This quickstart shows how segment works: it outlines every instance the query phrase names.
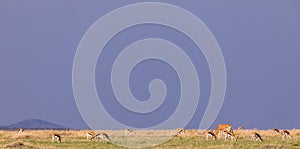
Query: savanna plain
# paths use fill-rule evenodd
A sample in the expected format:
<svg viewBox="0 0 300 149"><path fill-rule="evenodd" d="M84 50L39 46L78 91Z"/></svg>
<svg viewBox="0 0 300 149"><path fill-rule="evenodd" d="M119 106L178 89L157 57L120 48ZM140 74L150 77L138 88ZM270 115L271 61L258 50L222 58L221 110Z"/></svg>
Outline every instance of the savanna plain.
<svg viewBox="0 0 300 149"><path fill-rule="evenodd" d="M285 138L283 139L281 135L275 133L271 130L244 129L242 130L234 130L234 132L237 136L237 141L231 141L230 139L225 141L223 136L218 137L215 141L211 139L207 140L205 135L205 131L193 130L186 130L185 134L179 135L174 134L175 130L137 130L136 133L128 136L124 135L124 130L100 130L94 132L104 132L111 138L111 142L87 139L86 134L91 130L68 130L70 131L62 130L25 130L22 134L14 130L0 130L0 148L47 148L51 149L56 148L83 149L106 148L123 148L140 147L161 149L170 148L185 148L189 149L198 148L247 148L251 149L253 148L274 149L281 148L285 149L292 148L300 148L300 129L294 129L288 130L293 138ZM254 131L260 134L263 140L261 143L259 140L252 140L251 135ZM51 136L54 133L60 134L61 138L60 144L56 139L52 143ZM149 146L152 144L156 144L158 145ZM124 146L116 145L118 144L122 144Z"/></svg>

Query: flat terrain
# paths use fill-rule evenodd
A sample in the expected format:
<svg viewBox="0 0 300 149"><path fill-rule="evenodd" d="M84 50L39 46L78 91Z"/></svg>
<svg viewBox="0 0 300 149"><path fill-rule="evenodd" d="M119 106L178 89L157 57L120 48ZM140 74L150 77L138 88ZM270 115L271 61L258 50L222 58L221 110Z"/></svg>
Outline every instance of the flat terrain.
<svg viewBox="0 0 300 149"><path fill-rule="evenodd" d="M114 130L94 131L97 132L106 132L114 143L87 140L86 134L90 130L72 130L68 131L58 130L26 130L21 134L15 131L8 131L0 130L0 148L72 148L79 148L83 149L96 148L127 148L115 144L115 143L130 146L147 146L150 144L159 144L159 145L147 148L244 148L262 148L266 149L273 148L300 148L300 130L296 129L290 130L293 139L282 139L280 134L276 134L269 130L256 130L233 130L238 136L237 142L228 141L224 141L223 136L215 141L211 140L207 141L202 130L199 135L198 130L187 130L184 135L172 137L176 131L174 130L150 130L136 131L136 133L125 137L124 130ZM251 141L251 133L255 131L259 133L263 137L263 142L255 141ZM61 134L62 139L62 143L51 142L51 135L53 132Z"/></svg>

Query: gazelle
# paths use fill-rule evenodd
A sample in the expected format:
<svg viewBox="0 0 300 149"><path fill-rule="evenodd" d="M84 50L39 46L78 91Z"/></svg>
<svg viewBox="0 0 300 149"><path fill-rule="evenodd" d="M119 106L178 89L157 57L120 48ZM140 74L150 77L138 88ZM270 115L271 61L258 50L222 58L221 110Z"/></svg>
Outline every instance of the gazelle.
<svg viewBox="0 0 300 149"><path fill-rule="evenodd" d="M229 139L227 138L231 138L232 141L237 141L237 136L233 133L235 132L225 131L227 130L224 131L225 137L225 141Z"/></svg>
<svg viewBox="0 0 300 149"><path fill-rule="evenodd" d="M87 140L91 140L95 138L96 137L96 133L92 131L90 132L89 132L86 134Z"/></svg>
<svg viewBox="0 0 300 149"><path fill-rule="evenodd" d="M272 131L277 134L281 134L279 129L275 128L272 128Z"/></svg>
<svg viewBox="0 0 300 149"><path fill-rule="evenodd" d="M51 137L52 135L52 142L54 142L55 138L59 144L61 141L61 135L56 133L52 133Z"/></svg>
<svg viewBox="0 0 300 149"><path fill-rule="evenodd" d="M229 132L233 132L232 129L232 125L228 124L218 124L216 129L215 132L216 135L219 135L220 132L224 132L225 131Z"/></svg>
<svg viewBox="0 0 300 149"><path fill-rule="evenodd" d="M292 137L289 131L287 130L280 130L276 128L271 129L273 130L273 132L277 133L275 134L280 134L282 137L282 139L288 138L286 139L291 138L292 138Z"/></svg>
<svg viewBox="0 0 300 149"><path fill-rule="evenodd" d="M286 139L285 138L287 139L290 138L291 140L292 137L289 131L287 130L283 130L281 131L282 139Z"/></svg>
<svg viewBox="0 0 300 149"><path fill-rule="evenodd" d="M177 135L184 135L185 133L185 129L183 128L177 128L176 131L177 131Z"/></svg>
<svg viewBox="0 0 300 149"><path fill-rule="evenodd" d="M18 128L17 132L20 134L22 134L24 131L24 129L22 128Z"/></svg>
<svg viewBox="0 0 300 149"><path fill-rule="evenodd" d="M240 131L241 130L243 130L243 128L244 127L240 126L236 129Z"/></svg>
<svg viewBox="0 0 300 149"><path fill-rule="evenodd" d="M111 142L111 140L107 134L105 133L98 133L100 134L96 134L96 140L97 138L100 139L101 143L102 141Z"/></svg>
<svg viewBox="0 0 300 149"><path fill-rule="evenodd" d="M257 139L258 140L261 142L264 140L262 139L261 135L256 132L252 132L254 133L251 133L251 137L252 139L251 140L253 141Z"/></svg>
<svg viewBox="0 0 300 149"><path fill-rule="evenodd" d="M134 130L130 128L126 128L125 131L125 136L129 136L134 135L136 134Z"/></svg>
<svg viewBox="0 0 300 149"><path fill-rule="evenodd" d="M217 138L216 134L212 131L207 131L206 133L205 131L206 139L207 140L209 140L209 138L212 138L212 140L216 140Z"/></svg>

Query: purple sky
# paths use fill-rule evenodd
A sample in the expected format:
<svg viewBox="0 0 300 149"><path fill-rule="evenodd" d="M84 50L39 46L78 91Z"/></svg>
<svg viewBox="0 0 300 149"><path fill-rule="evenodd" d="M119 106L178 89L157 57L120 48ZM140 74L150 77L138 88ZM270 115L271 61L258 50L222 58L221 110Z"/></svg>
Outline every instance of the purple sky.
<svg viewBox="0 0 300 149"><path fill-rule="evenodd" d="M294 0L281 1L277 0L230 1L200 1L196 0L188 2L178 1L168 2L188 10L198 16L208 27L212 31L220 46L226 63L228 84L225 100L220 114L212 127L219 123L232 123L235 127L242 125L246 128L256 128L265 129L273 127L284 128L300 128L300 122L298 118L300 99L300 1ZM127 0L117 2L105 1L95 1L59 0L47 1L29 0L25 1L7 0L1 0L0 6L0 125L8 125L26 119L37 118L74 128L87 128L76 106L72 90L72 63L78 45L85 31L99 18L110 11L125 5L143 1ZM112 44L107 48L123 48L122 44L118 40L126 43L150 36L159 36L175 42L179 39L181 46L189 46L189 42L177 37L177 33L161 26L149 26L145 25L130 29L114 39L118 44ZM200 79L203 90L202 100L207 100L209 93L209 73L205 61L200 60L198 71L203 74ZM200 105L188 127L195 128L199 125L203 112L203 106ZM136 86L134 94L139 98L147 98L148 96L143 89L139 92ZM143 64L150 67L149 70L155 70L158 61L153 64ZM143 69L137 67L134 74L143 75ZM175 75L170 75L170 82L178 80ZM102 65L97 66L97 73L101 73ZM170 86L170 90L176 92L178 88ZM141 80L133 81L138 87ZM141 29L146 36L139 34ZM101 77L96 79L100 85ZM173 71L165 69L167 74ZM100 92L107 92L99 87ZM199 54L199 60L204 57Z"/></svg>

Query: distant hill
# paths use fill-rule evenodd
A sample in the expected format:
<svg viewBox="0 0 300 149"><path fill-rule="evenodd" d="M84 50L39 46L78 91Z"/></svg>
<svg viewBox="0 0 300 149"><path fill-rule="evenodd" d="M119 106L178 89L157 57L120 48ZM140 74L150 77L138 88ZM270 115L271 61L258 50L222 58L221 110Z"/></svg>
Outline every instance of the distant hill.
<svg viewBox="0 0 300 149"><path fill-rule="evenodd" d="M26 120L19 122L15 124L13 124L6 126L0 126L0 129L16 129L20 128L29 129L64 129L68 128L57 124L56 124L46 121L38 119L29 119L27 120Z"/></svg>
<svg viewBox="0 0 300 149"><path fill-rule="evenodd" d="M0 129L7 129L7 126L1 125L0 124Z"/></svg>

